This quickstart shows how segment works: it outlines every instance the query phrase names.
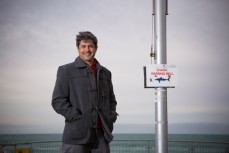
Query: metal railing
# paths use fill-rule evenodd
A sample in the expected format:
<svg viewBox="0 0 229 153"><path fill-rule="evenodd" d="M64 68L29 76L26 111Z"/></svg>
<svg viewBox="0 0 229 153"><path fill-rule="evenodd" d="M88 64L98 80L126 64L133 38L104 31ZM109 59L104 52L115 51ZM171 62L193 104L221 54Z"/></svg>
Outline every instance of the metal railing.
<svg viewBox="0 0 229 153"><path fill-rule="evenodd" d="M169 141L168 144L168 149L169 153L229 153L229 142L210 142L202 141ZM44 142L31 142L27 143L9 144L0 144L0 153L61 153L61 142L59 141L46 141ZM156 149L155 148L155 141L153 140L113 140L110 146L111 150L111 153L155 153Z"/></svg>

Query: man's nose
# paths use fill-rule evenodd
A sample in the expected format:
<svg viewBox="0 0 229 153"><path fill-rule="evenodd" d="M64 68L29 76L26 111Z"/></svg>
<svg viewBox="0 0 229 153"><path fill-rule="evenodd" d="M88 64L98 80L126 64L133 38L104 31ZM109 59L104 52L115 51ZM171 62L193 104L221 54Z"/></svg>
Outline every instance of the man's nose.
<svg viewBox="0 0 229 153"><path fill-rule="evenodd" d="M90 46L86 46L85 50L86 49L88 51L90 51Z"/></svg>

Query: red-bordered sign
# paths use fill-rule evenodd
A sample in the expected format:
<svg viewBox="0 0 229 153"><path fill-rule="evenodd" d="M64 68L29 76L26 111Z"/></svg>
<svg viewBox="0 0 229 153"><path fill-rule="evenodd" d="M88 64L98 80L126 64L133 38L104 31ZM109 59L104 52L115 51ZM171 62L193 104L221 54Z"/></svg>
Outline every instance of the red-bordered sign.
<svg viewBox="0 0 229 153"><path fill-rule="evenodd" d="M161 64L151 64L144 67L144 82L145 88L151 88L162 87L173 88L178 85L177 84L178 79L177 78L177 69L175 65Z"/></svg>

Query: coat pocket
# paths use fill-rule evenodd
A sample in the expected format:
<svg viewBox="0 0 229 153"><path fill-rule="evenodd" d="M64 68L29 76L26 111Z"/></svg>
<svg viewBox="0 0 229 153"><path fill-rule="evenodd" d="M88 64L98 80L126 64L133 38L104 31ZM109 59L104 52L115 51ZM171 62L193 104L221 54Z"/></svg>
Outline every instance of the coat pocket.
<svg viewBox="0 0 229 153"><path fill-rule="evenodd" d="M84 138L87 133L88 128L87 127L87 122L85 121L85 117L82 115L78 120L74 120L70 122L66 122L64 130L64 133L65 137L70 138L72 140L79 140L83 138Z"/></svg>
<svg viewBox="0 0 229 153"><path fill-rule="evenodd" d="M100 99L99 106L100 104L99 108L104 108L105 107L107 111L108 111L108 110L110 107L109 90L101 90Z"/></svg>

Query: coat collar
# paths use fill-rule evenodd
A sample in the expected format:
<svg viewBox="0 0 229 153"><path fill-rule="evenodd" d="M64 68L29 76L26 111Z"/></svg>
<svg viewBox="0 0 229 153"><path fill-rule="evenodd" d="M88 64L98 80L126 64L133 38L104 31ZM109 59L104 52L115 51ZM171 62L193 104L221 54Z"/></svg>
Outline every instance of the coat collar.
<svg viewBox="0 0 229 153"><path fill-rule="evenodd" d="M82 59L80 59L79 55L75 60L74 64L77 68L81 68L86 67L88 66L84 63Z"/></svg>
<svg viewBox="0 0 229 153"><path fill-rule="evenodd" d="M74 65L78 68L83 68L87 67L87 64L78 56L75 60ZM98 68L102 68L99 62L98 63L98 59L97 62L96 67Z"/></svg>

